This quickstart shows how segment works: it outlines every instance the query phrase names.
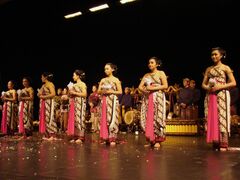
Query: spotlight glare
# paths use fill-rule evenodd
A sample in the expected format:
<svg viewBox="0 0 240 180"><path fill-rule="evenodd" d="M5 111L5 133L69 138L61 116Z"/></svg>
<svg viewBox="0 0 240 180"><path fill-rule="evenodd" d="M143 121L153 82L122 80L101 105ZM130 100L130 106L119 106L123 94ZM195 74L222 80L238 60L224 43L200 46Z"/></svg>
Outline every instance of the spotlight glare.
<svg viewBox="0 0 240 180"><path fill-rule="evenodd" d="M137 1L135 0L120 0L121 5L122 4L125 4L130 2Z"/></svg>
<svg viewBox="0 0 240 180"><path fill-rule="evenodd" d="M82 15L82 12L78 11L78 12L70 14L64 16L66 20L67 19L71 18Z"/></svg>
<svg viewBox="0 0 240 180"><path fill-rule="evenodd" d="M96 6L89 9L91 12L99 11L100 10L104 9L109 8L108 4L101 4L103 5Z"/></svg>

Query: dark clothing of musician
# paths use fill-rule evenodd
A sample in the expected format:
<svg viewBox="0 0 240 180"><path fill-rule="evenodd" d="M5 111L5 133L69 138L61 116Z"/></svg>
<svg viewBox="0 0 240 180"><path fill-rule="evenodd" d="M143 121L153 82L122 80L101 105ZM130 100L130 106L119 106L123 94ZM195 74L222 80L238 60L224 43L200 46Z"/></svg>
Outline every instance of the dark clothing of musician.
<svg viewBox="0 0 240 180"><path fill-rule="evenodd" d="M199 89L194 89L196 88L192 89L193 93L193 102L191 102L195 105L198 105L199 99L200 101L201 93Z"/></svg>
<svg viewBox="0 0 240 180"><path fill-rule="evenodd" d="M132 108L133 104L133 100L131 95L129 94L126 94L122 95L120 103L122 107L123 105L125 108L125 110L128 109Z"/></svg>
<svg viewBox="0 0 240 180"><path fill-rule="evenodd" d="M179 104L183 103L187 105L185 106L191 105L193 102L193 93L192 89L188 88L184 88L180 89L179 93L179 97L178 102Z"/></svg>

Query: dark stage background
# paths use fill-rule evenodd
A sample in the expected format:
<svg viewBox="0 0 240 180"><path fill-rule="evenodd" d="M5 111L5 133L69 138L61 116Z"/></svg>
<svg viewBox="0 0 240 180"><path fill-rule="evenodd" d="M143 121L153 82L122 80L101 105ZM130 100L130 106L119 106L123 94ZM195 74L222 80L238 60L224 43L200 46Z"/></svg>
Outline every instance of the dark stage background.
<svg viewBox="0 0 240 180"><path fill-rule="evenodd" d="M122 6L117 1L87 0L89 1L67 0L6 0L0 2L0 31L1 37L0 41L1 77L1 91L6 89L7 80L14 79L17 83L17 89L21 87L21 78L26 75L30 76L33 81L33 87L37 90L41 85L40 77L42 72L49 71L53 73L56 87L65 87L72 78L72 74L75 69L82 69L86 71L86 82L90 90L91 85L97 82L104 76L103 67L106 62L112 62L118 65L118 76L124 86L138 86L141 77L148 71L147 67L148 57L157 56L161 58L163 62L162 68L169 77L168 80L170 85L177 83L181 84L184 77L188 77L196 80L199 88L203 77L202 74L207 66L211 65L210 48L220 46L227 50L227 64L233 68L235 77L239 83L239 61L240 57L239 40L239 10L234 0L198 0L192 1L180 0L139 0ZM110 3L110 8L93 14L86 10L97 3L106 2ZM83 11L83 15L69 20L64 19L64 15L79 10ZM65 63L60 63L61 59Z"/></svg>

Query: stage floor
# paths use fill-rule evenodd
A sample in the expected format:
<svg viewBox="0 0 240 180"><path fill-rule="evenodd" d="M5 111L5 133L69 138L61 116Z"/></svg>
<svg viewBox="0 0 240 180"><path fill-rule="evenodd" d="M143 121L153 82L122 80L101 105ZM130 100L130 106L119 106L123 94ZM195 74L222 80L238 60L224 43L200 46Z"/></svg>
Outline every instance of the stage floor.
<svg viewBox="0 0 240 180"><path fill-rule="evenodd" d="M163 143L160 150L155 150L148 147L144 147L145 139L143 134L136 135L132 134L123 134L119 135L121 141L116 147L112 147L99 144L98 139L98 134L87 134L86 141L83 145L73 144L69 143L66 138L59 141L48 142L42 140L35 134L31 139L23 140L19 140L14 138L0 137L0 180L11 179L39 179L43 180L48 179L97 179L101 180L118 179L150 179L217 179L239 179L240 175L240 152L225 152L213 151L210 145L205 143L205 137L201 136L190 137L176 136L168 136L166 142ZM240 147L240 137L235 136L230 139L231 145Z"/></svg>

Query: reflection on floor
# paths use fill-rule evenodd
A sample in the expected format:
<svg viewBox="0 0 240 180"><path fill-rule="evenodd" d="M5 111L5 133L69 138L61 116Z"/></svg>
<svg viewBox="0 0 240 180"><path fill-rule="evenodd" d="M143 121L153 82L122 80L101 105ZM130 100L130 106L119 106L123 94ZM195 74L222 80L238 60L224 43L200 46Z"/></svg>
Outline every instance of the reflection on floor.
<svg viewBox="0 0 240 180"><path fill-rule="evenodd" d="M86 134L86 142L82 145L69 143L66 137L61 140L50 142L41 140L35 133L32 138L28 139L20 140L16 137L0 137L0 179L97 179L101 180L114 179L180 179L238 179L240 176L240 152L223 152L213 151L211 145L205 144L205 137L201 136L168 136L166 142L162 143L161 150L156 150L144 147L145 139L143 134L136 135L132 134L119 134L120 142L116 147L101 145L98 141L98 134ZM230 142L232 146L240 146L239 137L231 137Z"/></svg>

